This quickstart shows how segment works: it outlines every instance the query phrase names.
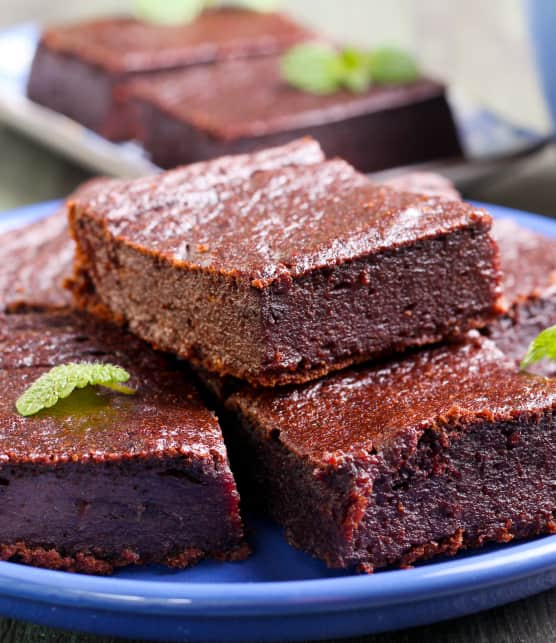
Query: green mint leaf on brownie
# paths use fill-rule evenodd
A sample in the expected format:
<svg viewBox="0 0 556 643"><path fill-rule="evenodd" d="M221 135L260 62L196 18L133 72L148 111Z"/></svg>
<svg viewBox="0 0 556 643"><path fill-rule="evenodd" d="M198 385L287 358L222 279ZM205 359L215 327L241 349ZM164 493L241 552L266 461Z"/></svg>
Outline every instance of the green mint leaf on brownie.
<svg viewBox="0 0 556 643"><path fill-rule="evenodd" d="M373 81L378 84L402 84L411 82L417 80L420 75L419 67L413 57L408 53L396 48L386 47L382 47L371 51L368 55L368 65L370 74Z"/></svg>
<svg viewBox="0 0 556 643"><path fill-rule="evenodd" d="M394 48L380 48L370 52L350 47L338 50L326 43L313 42L296 45L283 56L281 63L281 71L283 79L297 89L316 94L331 94L343 88L355 93L366 92L372 84L402 84L414 81L421 75L414 59L407 53Z"/></svg>
<svg viewBox="0 0 556 643"><path fill-rule="evenodd" d="M342 86L343 68L340 53L328 44L316 42L309 42L292 47L281 59L281 69L282 77L292 86L303 91L316 94L329 94L335 92Z"/></svg>
<svg viewBox="0 0 556 643"><path fill-rule="evenodd" d="M529 346L527 353L521 362L520 365L521 370L525 370L533 364L545 358L551 360L556 359L556 325L548 328L539 333L539 334Z"/></svg>
<svg viewBox="0 0 556 643"><path fill-rule="evenodd" d="M354 93L361 93L367 90L370 86L372 81L369 70L368 61L368 55L365 51L354 48L345 48L340 53L340 60L342 67L342 85Z"/></svg>
<svg viewBox="0 0 556 643"><path fill-rule="evenodd" d="M41 376L19 397L16 403L16 409L23 416L33 415L44 409L52 407L61 399L67 398L74 390L97 385L103 386L124 394L134 394L135 390L123 384L129 380L130 376L128 372L121 367L109 364L82 362L80 363L70 363L57 366Z"/></svg>

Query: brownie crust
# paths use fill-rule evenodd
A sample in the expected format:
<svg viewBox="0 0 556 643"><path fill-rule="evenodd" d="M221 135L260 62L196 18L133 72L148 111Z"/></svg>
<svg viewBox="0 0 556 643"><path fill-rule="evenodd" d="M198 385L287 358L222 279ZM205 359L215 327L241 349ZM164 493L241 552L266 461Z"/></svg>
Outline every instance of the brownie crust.
<svg viewBox="0 0 556 643"><path fill-rule="evenodd" d="M405 85L374 87L363 95L341 90L331 95L316 95L290 87L281 79L279 57L269 57L250 61L248 66L236 61L172 72L147 81L140 79L127 85L126 91L135 108L136 135L150 154L154 163L164 168L282 145L306 134L318 140L327 156L343 158L364 173L434 159L461 156L461 150L455 125L446 99L444 85L426 78Z"/></svg>
<svg viewBox="0 0 556 643"><path fill-rule="evenodd" d="M182 568L205 557L234 560L247 555L239 509L239 499L217 419L202 403L189 375L134 337L77 313L59 313L0 316L0 424L2 428L0 439L0 558L71 571L105 574L122 565L160 563ZM31 382L55 365L74 361L109 361L128 369L136 394L129 396L102 389L80 389L48 410L26 418L15 413L15 400Z"/></svg>
<svg viewBox="0 0 556 643"><path fill-rule="evenodd" d="M330 567L354 567L367 572L383 567L406 566L440 555L452 555L464 549L556 531L553 515L556 501L549 465L556 453L556 385L545 379L518 373L492 342L473 336L464 344L423 351L405 359L369 368L353 369L301 387L270 391L242 388L227 399L226 405L234 420L226 423L233 464L241 472L240 487L244 501L250 498L282 524L289 542L323 560Z"/></svg>
<svg viewBox="0 0 556 643"><path fill-rule="evenodd" d="M489 323L498 313L499 282L497 249L490 235L491 218L485 211L460 202L394 191L373 184L341 160L324 161L316 142L300 141L281 148L184 167L156 177L121 183L70 202L71 229L77 242L76 279L89 286L76 290L75 304L127 324L132 331L158 348L175 353L218 375L231 375L262 386L307 381L344 366L443 339Z"/></svg>

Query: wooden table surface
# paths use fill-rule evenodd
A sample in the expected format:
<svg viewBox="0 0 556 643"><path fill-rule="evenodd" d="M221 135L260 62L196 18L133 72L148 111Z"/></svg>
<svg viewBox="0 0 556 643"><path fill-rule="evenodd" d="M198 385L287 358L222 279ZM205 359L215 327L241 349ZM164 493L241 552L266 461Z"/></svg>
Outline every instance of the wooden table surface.
<svg viewBox="0 0 556 643"><path fill-rule="evenodd" d="M448 642L499 643L544 643L556 640L556 589L525 600L480 614L421 628L351 640L378 643ZM26 204L65 196L90 175L80 168L5 128L0 127L0 211ZM466 197L541 213L556 217L556 145L531 158L500 177L474 189ZM65 632L7 619L0 619L0 642L5 643L52 643L56 642L103 643L117 640Z"/></svg>

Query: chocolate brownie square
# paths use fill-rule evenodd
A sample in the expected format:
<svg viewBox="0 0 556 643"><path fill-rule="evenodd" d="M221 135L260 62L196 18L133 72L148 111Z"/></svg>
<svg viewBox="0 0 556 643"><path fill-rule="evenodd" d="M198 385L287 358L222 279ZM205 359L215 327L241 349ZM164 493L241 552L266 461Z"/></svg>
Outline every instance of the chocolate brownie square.
<svg viewBox="0 0 556 643"><path fill-rule="evenodd" d="M359 95L345 90L328 95L316 95L288 86L280 75L280 61L277 56L248 61L248 65L238 60L173 72L153 79L132 81L127 88L136 113L136 136L143 144L156 164L165 168L283 144L307 134L318 140L327 156L339 156L363 172L427 161L436 158L461 156L461 150L455 125L442 84L426 78L405 85L375 86Z"/></svg>
<svg viewBox="0 0 556 643"><path fill-rule="evenodd" d="M74 199L70 204L71 229L77 243L76 275L92 289L77 289L76 305L99 311L90 301L99 300L106 316L127 324L139 337L221 375L230 375L264 386L310 380L340 368L414 346L428 344L488 323L498 314L499 282L497 248L490 235L491 217L481 208L455 201L401 192L375 185L342 160L324 160L316 142L305 139L283 147L196 164L148 178L120 182Z"/></svg>
<svg viewBox="0 0 556 643"><path fill-rule="evenodd" d="M556 324L556 240L528 230L508 219L494 221L493 233L499 245L503 278L503 292L509 306L507 313L499 318L486 329L486 333L507 356L519 363L525 355L530 344L541 331ZM553 362L543 361L529 367L529 371L548 376L554 376L556 372Z"/></svg>
<svg viewBox="0 0 556 643"><path fill-rule="evenodd" d="M117 567L132 564L160 563L182 568L203 558L234 559L246 556L237 492L217 418L203 405L189 375L131 335L76 313L54 313L0 316L0 558L49 568L108 575ZM34 380L57 364L82 361L109 362L125 367L131 374L130 385L136 389L135 395L122 395L106 389L81 389L49 409L27 418L16 413L15 400Z"/></svg>
<svg viewBox="0 0 556 643"><path fill-rule="evenodd" d="M555 531L556 490L553 479L553 462L556 455L556 382L518 372L491 341L474 334L463 344L420 351L404 359L346 371L302 386L260 391L245 385L227 399L226 406L237 420L226 425L233 463L241 473L240 484L243 498L253 497L284 529L289 542L319 558L332 567L354 567L367 572L387 566L406 566L439 555L451 555L466 549Z"/></svg>
<svg viewBox="0 0 556 643"><path fill-rule="evenodd" d="M44 311L69 307L71 303L71 293L63 286L72 278L75 246L69 233L67 209L64 204L53 214L37 221L0 234L0 312L15 313ZM86 182L79 187L73 195L82 194L89 189L102 184L107 185L111 179L100 177Z"/></svg>

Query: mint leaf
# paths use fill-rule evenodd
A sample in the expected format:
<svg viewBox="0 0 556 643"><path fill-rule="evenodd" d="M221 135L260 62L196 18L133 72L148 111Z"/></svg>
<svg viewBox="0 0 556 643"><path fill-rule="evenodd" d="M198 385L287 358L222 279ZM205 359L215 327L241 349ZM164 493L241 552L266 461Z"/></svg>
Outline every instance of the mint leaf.
<svg viewBox="0 0 556 643"><path fill-rule="evenodd" d="M281 58L281 69L282 77L292 86L307 92L318 94L327 94L335 92L340 88L343 73L341 60L338 52L329 45L322 43L315 42L295 45Z"/></svg>
<svg viewBox="0 0 556 643"><path fill-rule="evenodd" d="M298 45L289 50L282 58L281 70L282 76L289 84L303 91L318 94L329 94L345 88L355 93L366 92L373 83L384 84L402 84L413 81L418 78L420 74L417 64L409 54L394 48L382 48L369 52L354 48L345 48L339 51L324 43L313 42Z"/></svg>
<svg viewBox="0 0 556 643"><path fill-rule="evenodd" d="M544 330L536 337L530 345L526 354L520 364L520 369L525 370L530 366L544 358L552 360L556 359L556 325Z"/></svg>
<svg viewBox="0 0 556 643"><path fill-rule="evenodd" d="M412 56L406 52L395 48L382 47L371 51L368 56L368 65L370 74L374 82L378 84L402 84L414 81L419 78L420 72L417 64Z"/></svg>
<svg viewBox="0 0 556 643"><path fill-rule="evenodd" d="M130 379L130 374L121 367L110 364L80 362L56 366L38 378L18 399L16 403L16 409L21 415L26 416L34 415L43 409L53 407L60 399L67 398L76 388L81 389L89 385L101 385L124 394L134 394L135 390L122 384Z"/></svg>
<svg viewBox="0 0 556 643"><path fill-rule="evenodd" d="M345 48L340 54L340 60L342 67L342 85L354 93L361 93L367 90L371 84L371 79L368 64L368 54L361 50L354 48Z"/></svg>

